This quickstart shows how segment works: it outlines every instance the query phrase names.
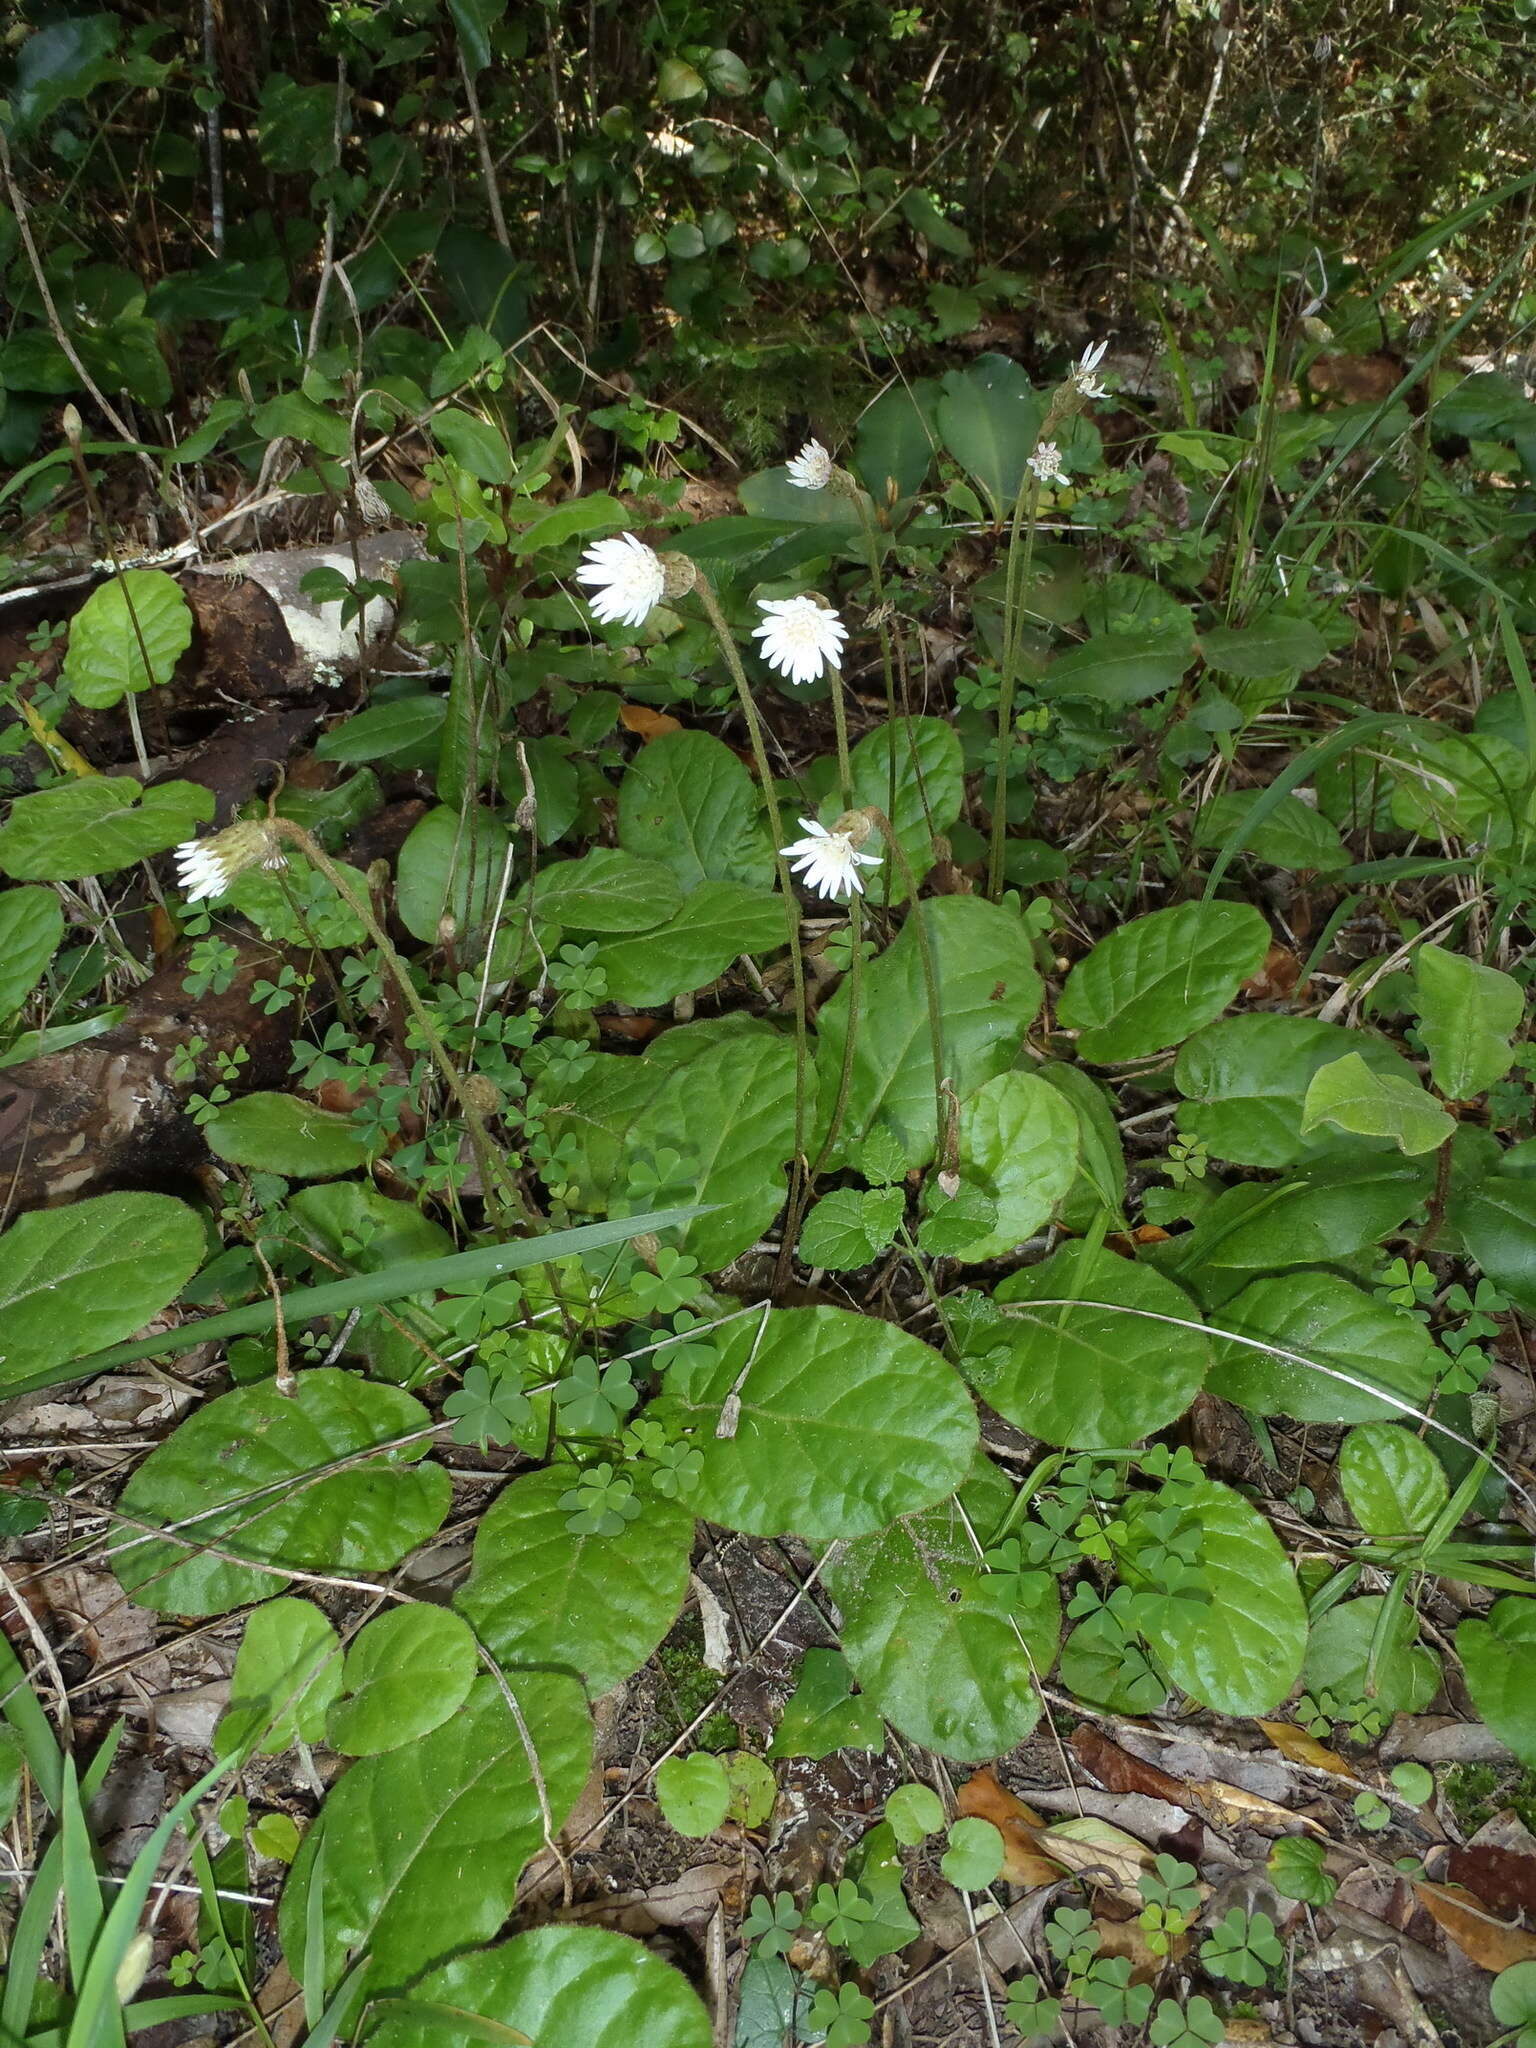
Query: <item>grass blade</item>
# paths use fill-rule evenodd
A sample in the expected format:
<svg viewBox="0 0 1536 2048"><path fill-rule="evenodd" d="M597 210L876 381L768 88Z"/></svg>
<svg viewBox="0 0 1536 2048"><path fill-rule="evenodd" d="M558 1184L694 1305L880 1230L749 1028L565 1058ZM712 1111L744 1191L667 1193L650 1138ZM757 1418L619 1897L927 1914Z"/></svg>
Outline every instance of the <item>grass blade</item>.
<svg viewBox="0 0 1536 2048"><path fill-rule="evenodd" d="M621 1243L636 1236L682 1225L710 1212L711 1205L695 1205L618 1218L424 1260L400 1262L383 1271L288 1291L281 1300L285 1323L292 1324L422 1292L476 1285L519 1270ZM272 1328L277 1318L274 1303L269 1299L185 1325L152 1338L127 1342L4 1386L6 1398L100 1374L126 1363L171 1355L209 1341L255 1334Z"/></svg>

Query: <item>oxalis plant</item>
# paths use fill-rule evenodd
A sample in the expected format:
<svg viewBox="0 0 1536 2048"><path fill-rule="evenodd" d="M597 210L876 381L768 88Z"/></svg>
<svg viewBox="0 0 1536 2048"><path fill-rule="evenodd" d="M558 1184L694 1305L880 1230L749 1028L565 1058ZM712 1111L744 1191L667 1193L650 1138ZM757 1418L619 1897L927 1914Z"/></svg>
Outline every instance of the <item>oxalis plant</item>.
<svg viewBox="0 0 1536 2048"><path fill-rule="evenodd" d="M400 572L403 630L442 653L447 689L393 680L318 742L333 788L285 788L217 832L205 789L88 773L40 715L56 772L0 825L0 1007L14 1064L118 1021L63 919L119 967L132 953L99 883L175 849L175 880L144 870L182 941L188 1000L232 990L294 1026L290 1088L249 1090L238 1055L189 1037L172 1067L219 1172L204 1201L116 1192L21 1216L0 1238L0 1392L14 1396L215 1345L228 1387L190 1410L135 1471L90 1543L135 1604L180 1621L246 1617L213 1770L167 1818L114 1905L99 1909L82 1812L107 1764L79 1777L17 1664L5 1710L49 1829L10 1955L0 2030L83 2048L168 2017L253 2010L256 1935L228 1910L258 1855L283 1868L276 1928L313 2043L498 2041L707 2048L714 2020L689 1980L634 1940L565 1923L504 1936L528 1864L558 1890L591 1835L592 1705L642 1668L681 1615L699 1523L780 1543L798 1577L768 1638L805 1609L830 1631L804 1661L769 1756L695 1746L728 1681L630 1787L687 1836L767 1821L777 1760L887 1745L920 1764L825 1883L752 1901L741 2009L854 2048L880 2024L866 1972L918 1936L903 1885L923 1857L975 1912L1014 1869L996 1820L959 1809L952 1767L1004 1756L1053 1711L1278 1717L1342 1743L1432 1702L1450 1666L1499 1740L1536 1767L1536 1603L1516 1519L1536 1504L1497 1453L1493 1369L1513 1311L1536 1308L1536 1205L1522 971L1536 702L1498 581L1471 582L1506 678L1468 735L1406 716L1351 715L1257 790L1223 783L1242 735L1325 663L1340 613L1302 577L1247 584L1224 612L1199 599L1200 524L1128 538L1129 567L1096 576L1071 535L1109 531L1126 506L1092 420L1104 395L1095 354L1043 394L999 357L879 398L843 465L818 442L741 486L742 512L646 540L612 497L543 498L550 450L512 446L491 394L433 416L425 560ZM1156 2044L1218 2042L1230 1986L1268 1983L1283 1952L1269 1915L1206 1911L1199 1871L1110 1831L1155 1969L1136 1974L1076 1904L1056 1911L1007 2008L1026 2037L1086 2008ZM1304 1006L1311 971L1237 885L1255 868L1351 877L1410 850L1479 886ZM1200 770L1199 871L1160 838L1156 811L1092 874L1022 833L1036 776L1066 782L1120 745L1129 720L1155 776ZM190 632L173 577L129 568L71 621L62 685L97 710L164 686ZM984 545L971 661L941 717L921 668L915 608L944 567ZM175 1822L206 1913L172 1989L145 1994L144 1900ZM389 875L347 862L345 836L381 800L372 764L414 766L435 784ZM421 1598L402 1568L453 1529L457 1488L493 1453L504 1473L450 1600ZM1317 1519L1270 1431L1276 1417L1336 1433L1340 1513ZM1199 1399L1226 1403L1252 1452L1241 1489L1206 1472L1179 1426ZM259 1804L258 1757L327 1757L305 1825ZM1213 497L1229 451L1192 428L1171 449L1187 498ZM1066 1824L1033 1846L1093 1891L1110 1843ZM1301 1852L1272 1862L1284 1896L1326 1904L1332 1879ZM35 1992L57 1900L70 1916L66 1983ZM377 593L326 570L317 594L354 611ZM630 753L614 737L634 707L670 707ZM1423 1623L1444 1582L1468 1589L1456 1625ZM525 734L518 710L541 694L559 731ZM1522 1986L1500 1980L1499 2019L1523 2024ZM1359 1825L1414 1802L1388 1786Z"/></svg>

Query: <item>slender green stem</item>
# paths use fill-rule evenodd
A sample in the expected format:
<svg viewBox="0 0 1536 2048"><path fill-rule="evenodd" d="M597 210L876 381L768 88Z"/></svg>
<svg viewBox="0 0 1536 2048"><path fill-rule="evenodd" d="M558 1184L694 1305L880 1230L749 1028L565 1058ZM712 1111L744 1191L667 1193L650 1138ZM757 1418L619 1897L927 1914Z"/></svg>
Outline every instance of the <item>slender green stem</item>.
<svg viewBox="0 0 1536 2048"><path fill-rule="evenodd" d="M892 860L907 888L926 993L933 1059L936 1118L936 1155L943 1163L950 1118L944 1055L942 1013L935 965L913 871L888 816L871 805L866 812L880 830Z"/></svg>
<svg viewBox="0 0 1536 2048"><path fill-rule="evenodd" d="M998 712L996 758L990 827L987 894L994 902L1001 895L1004 842L1006 834L1008 765L1012 737L1013 711L1023 634L1022 603L1028 580L1036 532L1040 482L1027 467L1013 511L1005 579L1004 647Z"/></svg>
<svg viewBox="0 0 1536 2048"><path fill-rule="evenodd" d="M792 1210L807 1164L805 1153L806 1138L808 1057L807 1048L808 1019L799 912L791 873L781 849L785 836L762 723L733 638L714 591L702 571L697 571L694 588L712 627L735 686L748 733L772 837L777 874L784 897L788 942L795 999L796 1085L794 1129L794 1170L791 1200ZM788 1251L781 1253L780 1269L787 1269Z"/></svg>
<svg viewBox="0 0 1536 2048"><path fill-rule="evenodd" d="M851 1088L853 1066L861 1008L863 958L862 953L862 899L855 893L849 900L849 935L851 950L848 978L848 1004L844 1045L838 1088L825 1136L807 1177L806 1187L807 1195L830 1158L840 1132Z"/></svg>
<svg viewBox="0 0 1536 2048"><path fill-rule="evenodd" d="M446 1045L429 1010L418 993L407 968L373 911L372 905L306 830L290 819L274 815L269 827L281 841L295 846L318 869L365 928L387 966L428 1051L462 1112L485 1197L500 1226L507 1222L507 1195L524 1222L535 1222L489 1134L482 1109L468 1080L461 1074Z"/></svg>

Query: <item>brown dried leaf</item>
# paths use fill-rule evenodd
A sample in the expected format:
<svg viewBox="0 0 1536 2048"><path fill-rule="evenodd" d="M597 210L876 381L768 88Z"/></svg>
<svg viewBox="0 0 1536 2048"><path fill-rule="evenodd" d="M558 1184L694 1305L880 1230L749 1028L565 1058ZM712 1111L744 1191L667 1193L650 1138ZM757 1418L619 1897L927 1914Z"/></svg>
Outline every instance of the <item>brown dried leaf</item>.
<svg viewBox="0 0 1536 2048"><path fill-rule="evenodd" d="M1451 1848L1446 1871L1451 1882L1472 1892L1484 1907L1500 1913L1521 1913L1536 1922L1536 1858L1496 1847L1473 1844L1466 1848Z"/></svg>
<svg viewBox="0 0 1536 2048"><path fill-rule="evenodd" d="M1327 1832L1311 1818L1261 1796L1220 1781L1210 1780L1189 1788L1212 1819L1225 1826L1250 1826L1265 1834L1282 1834L1292 1832L1298 1820L1322 1834Z"/></svg>
<svg viewBox="0 0 1536 2048"><path fill-rule="evenodd" d="M623 703L620 709L620 721L625 730L639 735L646 744L665 734L682 730L681 721L671 715L642 704Z"/></svg>
<svg viewBox="0 0 1536 2048"><path fill-rule="evenodd" d="M1141 1842L1110 1823L1089 1815L1059 1823L1041 1833L1039 1844L1043 1850L1094 1885L1130 1903L1140 1903L1139 1879L1154 1867L1154 1853Z"/></svg>
<svg viewBox="0 0 1536 2048"><path fill-rule="evenodd" d="M984 1768L959 1788L955 1800L960 1816L982 1818L992 1823L1003 1837L1005 1857L1003 1875L1007 1882L1030 1889L1055 1882L1062 1873L1059 1864L1043 1854L1037 1844L1037 1835L1043 1824L1041 1817L1003 1787L991 1771Z"/></svg>
<svg viewBox="0 0 1536 2048"><path fill-rule="evenodd" d="M1416 1882L1412 1887L1414 1894L1465 1955L1478 1966L1495 1974L1520 1962L1536 1960L1536 1934L1492 1917L1472 1893L1459 1886Z"/></svg>
<svg viewBox="0 0 1536 2048"><path fill-rule="evenodd" d="M1118 1794L1137 1793L1177 1805L1186 1805L1190 1788L1181 1781L1111 1742L1090 1723L1082 1722L1073 1733L1069 1746L1106 1791Z"/></svg>
<svg viewBox="0 0 1536 2048"><path fill-rule="evenodd" d="M1357 1781L1357 1775L1344 1759L1295 1724L1260 1719L1257 1724L1276 1748L1290 1761Z"/></svg>

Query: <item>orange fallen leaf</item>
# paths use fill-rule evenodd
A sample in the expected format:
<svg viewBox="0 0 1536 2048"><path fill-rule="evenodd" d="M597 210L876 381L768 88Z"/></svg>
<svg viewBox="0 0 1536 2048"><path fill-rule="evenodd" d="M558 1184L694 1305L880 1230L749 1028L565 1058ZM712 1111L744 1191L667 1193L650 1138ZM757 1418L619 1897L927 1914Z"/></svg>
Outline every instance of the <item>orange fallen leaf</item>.
<svg viewBox="0 0 1536 2048"><path fill-rule="evenodd" d="M1518 1963L1536 1960L1536 1934L1490 1916L1473 1894L1459 1886L1440 1885L1424 1881L1413 1883L1413 1892L1451 1939L1477 1966L1496 1974Z"/></svg>
<svg viewBox="0 0 1536 2048"><path fill-rule="evenodd" d="M1035 1833L1043 1824L1041 1818L1003 1787L990 1770L981 1770L959 1788L955 1799L960 1816L983 1818L995 1825L1003 1838L1005 1855L1003 1875L1007 1882L1029 1889L1055 1882L1061 1874L1059 1865L1041 1853L1035 1845Z"/></svg>
<svg viewBox="0 0 1536 2048"><path fill-rule="evenodd" d="M682 730L681 720L646 705L625 703L620 706L620 722L626 730L637 734L647 743L665 734Z"/></svg>
<svg viewBox="0 0 1536 2048"><path fill-rule="evenodd" d="M1358 1781L1357 1775L1344 1759L1295 1724L1278 1721L1259 1720L1257 1724L1276 1748L1290 1761Z"/></svg>

